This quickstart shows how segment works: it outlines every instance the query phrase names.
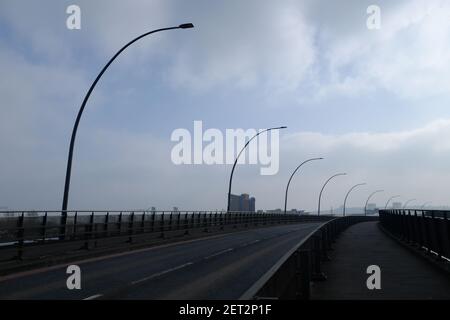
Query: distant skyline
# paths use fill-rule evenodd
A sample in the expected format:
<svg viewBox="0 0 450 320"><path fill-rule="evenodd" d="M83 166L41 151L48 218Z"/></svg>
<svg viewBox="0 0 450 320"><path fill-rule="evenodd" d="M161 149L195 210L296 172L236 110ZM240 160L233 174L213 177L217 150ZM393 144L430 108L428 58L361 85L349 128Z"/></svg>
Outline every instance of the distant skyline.
<svg viewBox="0 0 450 320"><path fill-rule="evenodd" d="M448 183L450 176L450 2L443 0L423 0L375 1L381 10L381 30L368 30L366 8L375 2L366 0L318 1L185 1L160 0L108 1L21 1L5 0L0 2L0 151L0 208L60 210L69 140L76 114L84 96L95 76L117 49L137 35L153 29L192 21L194 29L161 33L138 42L117 59L101 80L91 98L81 121L75 148L69 209L122 209L155 207L170 210L174 205L183 210L226 209L228 180L232 165L174 165L171 161L171 133L178 128L192 129L195 120L202 120L205 128L230 129L260 129L282 125L289 127L280 134L280 169L275 176L261 176L259 165L238 165L233 181L233 194L249 193L256 198L256 209L283 208L286 181L299 162L311 157L325 157L322 161L304 166L294 178L289 191L289 207L315 211L320 188L328 177L339 171L349 175L329 183L323 195L323 208L340 207L349 188L360 181L368 184L353 192L348 201L348 207L362 206L372 191L385 189L370 201L381 206L391 195L402 194L401 202L416 197L418 203L432 202L432 206L449 205ZM67 6L72 4L81 7L81 30L68 30L65 23Z"/></svg>

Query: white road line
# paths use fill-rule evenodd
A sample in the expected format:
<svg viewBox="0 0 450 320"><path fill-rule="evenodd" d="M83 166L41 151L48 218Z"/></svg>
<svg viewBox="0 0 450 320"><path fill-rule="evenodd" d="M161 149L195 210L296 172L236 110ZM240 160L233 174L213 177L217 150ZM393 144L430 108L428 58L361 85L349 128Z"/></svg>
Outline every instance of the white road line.
<svg viewBox="0 0 450 320"><path fill-rule="evenodd" d="M249 242L245 243L242 245L240 246L243 247L250 246L250 245L260 242L260 240L256 240Z"/></svg>
<svg viewBox="0 0 450 320"><path fill-rule="evenodd" d="M229 248L221 251L208 256L204 257L204 259L209 259L216 256L229 252L235 249L232 248Z"/></svg>
<svg viewBox="0 0 450 320"><path fill-rule="evenodd" d="M93 300L102 296L104 295L102 294L98 294L91 296L84 299L82 300Z"/></svg>
<svg viewBox="0 0 450 320"><path fill-rule="evenodd" d="M156 278L165 274L178 270L193 264L193 262L189 262L179 266L162 271L149 276L138 280L134 281L131 282L132 285Z"/></svg>

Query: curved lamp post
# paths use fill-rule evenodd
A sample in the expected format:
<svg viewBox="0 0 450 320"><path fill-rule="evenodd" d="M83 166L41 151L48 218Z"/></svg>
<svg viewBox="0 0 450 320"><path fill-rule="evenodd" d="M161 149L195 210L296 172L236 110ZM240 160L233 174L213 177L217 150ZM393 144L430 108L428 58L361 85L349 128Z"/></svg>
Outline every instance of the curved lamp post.
<svg viewBox="0 0 450 320"><path fill-rule="evenodd" d="M390 197L386 203L385 208L386 211L388 205L390 201L396 198L400 197L400 195L394 195L396 196L392 196L391 199Z"/></svg>
<svg viewBox="0 0 450 320"><path fill-rule="evenodd" d="M425 207L426 206L432 203L431 201L427 201L429 202L425 202L421 207L421 209L422 211Z"/></svg>
<svg viewBox="0 0 450 320"><path fill-rule="evenodd" d="M232 179L237 162L240 156L252 140L261 134L272 130L286 129L288 127L284 126L279 127L269 128L261 131L256 134L250 139L248 140L244 146L240 151L234 162L231 173L229 183L228 197L227 208L227 212L230 212L231 194Z"/></svg>
<svg viewBox="0 0 450 320"><path fill-rule="evenodd" d="M320 215L321 203L321 198L323 191L325 187L328 183L329 181L338 176L348 175L346 174L348 173L339 173L330 177L324 184L319 194L318 207L318 216Z"/></svg>
<svg viewBox="0 0 450 320"><path fill-rule="evenodd" d="M343 216L345 216L346 210L346 202L349 195L356 187L366 185L366 183L360 183L355 185L351 188L350 189L346 195L345 199L344 200L343 212Z"/></svg>
<svg viewBox="0 0 450 320"><path fill-rule="evenodd" d="M106 70L117 57L121 53L128 47L135 42L142 38L151 34L156 33L161 31L177 29L186 29L194 27L192 23L185 23L187 24L182 24L176 27L172 27L157 29L143 34L135 38L122 47L108 62L99 73L94 81L90 87L83 101L79 111L73 128L69 149L66 174L64 191L62 207L62 215L61 224L64 229L62 233L64 236L65 230L65 226L67 219L67 210L69 194L70 183L72 162L74 145L77 131L80 120L85 107L88 100L95 86Z"/></svg>
<svg viewBox="0 0 450 320"><path fill-rule="evenodd" d="M295 169L291 175L289 180L287 184L285 195L285 199L284 212L286 215L287 205L288 192L290 184L290 183L294 175L299 169L302 166L306 163L312 161L318 160L322 160L323 158L319 157L321 158L312 158L307 160L303 162Z"/></svg>
<svg viewBox="0 0 450 320"><path fill-rule="evenodd" d="M415 197L414 199L410 199L406 201L403 207L403 209L405 209L407 205L411 202L416 200Z"/></svg>
<svg viewBox="0 0 450 320"><path fill-rule="evenodd" d="M367 213L367 206L369 201L372 197L373 196L377 193L384 192L384 190L377 190L375 191L369 195L369 196L365 204L364 210L364 214L366 217Z"/></svg>

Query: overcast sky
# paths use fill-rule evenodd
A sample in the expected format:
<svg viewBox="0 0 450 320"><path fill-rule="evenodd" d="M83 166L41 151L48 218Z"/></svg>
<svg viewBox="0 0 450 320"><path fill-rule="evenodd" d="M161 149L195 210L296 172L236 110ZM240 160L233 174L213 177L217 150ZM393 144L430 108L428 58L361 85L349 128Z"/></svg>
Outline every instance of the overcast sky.
<svg viewBox="0 0 450 320"><path fill-rule="evenodd" d="M336 178L324 192L323 208L339 207L348 189L354 184L365 181L367 185L355 191L349 199L349 206L361 206L373 190L386 189L373 200L382 207L390 195L402 194L401 201L417 197L417 205L431 200L435 205L449 204L450 157L450 2L446 0L369 1L359 0L335 1L180 1L155 0L111 1L32 1L2 0L0 4L0 205L15 209L60 209L69 141L74 120L87 89L105 63L121 46L139 34L157 28L193 22L195 29L167 31L144 38L125 51L106 72L91 96L80 124L75 149L69 209L125 209L155 207L162 209L226 209L227 185L232 165L173 165L170 156L174 142L170 141L171 132L179 127L193 131L193 120L202 120L204 128L233 129L258 129L282 125L289 127L280 133L280 171L274 176L261 176L259 165L239 165L235 173L233 192L253 194L258 209L283 208L284 189L291 173L298 164L309 157L321 156L326 159L306 165L291 182L289 207L315 210L321 185L332 174L344 171L349 176ZM81 30L66 29L66 7L72 4L81 7ZM366 9L371 3L381 7L381 30L368 30Z"/></svg>

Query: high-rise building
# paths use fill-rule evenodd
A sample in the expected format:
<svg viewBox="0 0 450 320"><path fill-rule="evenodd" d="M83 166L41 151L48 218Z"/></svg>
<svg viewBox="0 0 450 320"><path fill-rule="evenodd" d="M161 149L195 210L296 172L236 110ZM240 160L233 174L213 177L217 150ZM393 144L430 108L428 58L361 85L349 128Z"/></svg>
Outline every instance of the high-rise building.
<svg viewBox="0 0 450 320"><path fill-rule="evenodd" d="M251 197L249 200L249 211L254 212L255 212L255 197Z"/></svg>
<svg viewBox="0 0 450 320"><path fill-rule="evenodd" d="M235 195L231 194L230 199L230 211L236 211L255 212L255 198L253 197L249 197L249 195L247 194Z"/></svg>

